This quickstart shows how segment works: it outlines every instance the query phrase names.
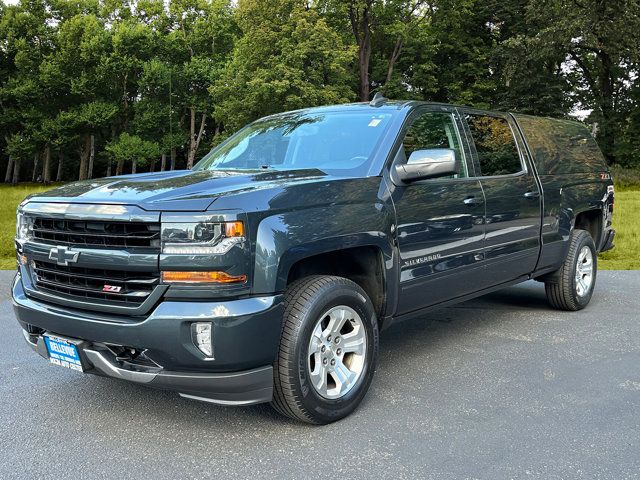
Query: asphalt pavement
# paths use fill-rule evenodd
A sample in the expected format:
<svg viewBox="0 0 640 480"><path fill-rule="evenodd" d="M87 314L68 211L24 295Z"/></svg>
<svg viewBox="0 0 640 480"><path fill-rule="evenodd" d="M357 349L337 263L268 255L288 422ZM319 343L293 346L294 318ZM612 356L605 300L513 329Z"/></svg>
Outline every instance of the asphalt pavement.
<svg viewBox="0 0 640 480"><path fill-rule="evenodd" d="M13 272L0 273L0 479L185 478L329 478L334 480L385 478L458 478L623 479L640 478L640 272L599 272L595 295L586 311L572 313L554 311L547 305L542 284L530 282L393 326L382 335L380 360L372 386L360 409L343 421L324 427L306 426L278 416L268 405L240 408L220 407L179 398L176 394L157 391L111 379L85 375L50 365L26 346L14 317L7 289Z"/></svg>

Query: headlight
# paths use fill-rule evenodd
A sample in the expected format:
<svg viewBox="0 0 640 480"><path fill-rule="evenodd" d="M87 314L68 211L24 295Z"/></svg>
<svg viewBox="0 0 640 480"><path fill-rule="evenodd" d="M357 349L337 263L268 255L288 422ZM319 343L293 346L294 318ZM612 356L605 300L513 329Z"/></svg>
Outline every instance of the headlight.
<svg viewBox="0 0 640 480"><path fill-rule="evenodd" d="M235 245L241 243L245 240L244 224L240 221L228 222L214 222L202 221L200 222L176 222L162 223L161 229L162 249L163 254L223 254L227 252Z"/></svg>
<svg viewBox="0 0 640 480"><path fill-rule="evenodd" d="M18 210L16 220L16 240L23 242L31 238L32 234L33 220L22 213Z"/></svg>

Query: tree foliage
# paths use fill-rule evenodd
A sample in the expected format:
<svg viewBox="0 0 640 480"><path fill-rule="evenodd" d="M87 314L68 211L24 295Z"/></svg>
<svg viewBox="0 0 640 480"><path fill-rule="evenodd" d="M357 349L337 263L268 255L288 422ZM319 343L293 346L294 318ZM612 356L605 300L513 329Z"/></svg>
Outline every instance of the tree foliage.
<svg viewBox="0 0 640 480"><path fill-rule="evenodd" d="M61 180L156 169L189 168L208 148L245 124L263 115L309 106L369 99L377 90L391 98L436 101L559 117L581 112L594 131L609 163L640 167L640 87L637 82L640 51L640 0L372 0L22 0L10 6L0 1L0 166L5 172L5 181Z"/></svg>

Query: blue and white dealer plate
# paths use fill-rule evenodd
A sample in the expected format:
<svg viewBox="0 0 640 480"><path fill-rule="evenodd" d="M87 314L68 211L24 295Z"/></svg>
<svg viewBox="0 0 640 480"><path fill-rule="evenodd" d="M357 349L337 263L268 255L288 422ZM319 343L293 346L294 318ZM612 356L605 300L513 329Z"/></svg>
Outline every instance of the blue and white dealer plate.
<svg viewBox="0 0 640 480"><path fill-rule="evenodd" d="M50 361L53 364L83 372L83 369L79 353L77 347L66 339L49 335L45 335L44 338Z"/></svg>

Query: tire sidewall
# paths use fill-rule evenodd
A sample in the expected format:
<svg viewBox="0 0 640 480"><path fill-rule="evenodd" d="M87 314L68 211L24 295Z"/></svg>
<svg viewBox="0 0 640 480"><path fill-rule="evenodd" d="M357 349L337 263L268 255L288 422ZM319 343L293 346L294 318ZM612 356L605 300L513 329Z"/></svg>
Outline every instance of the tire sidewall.
<svg viewBox="0 0 640 480"><path fill-rule="evenodd" d="M571 283L574 302L577 304L580 309L586 307L590 301L594 291L597 278L597 254L594 242L591 237L587 232L582 232L575 251L572 264L571 277ZM576 285L576 274L580 252L586 245L591 251L593 262L593 278L589 290L586 295L582 296L578 295Z"/></svg>
<svg viewBox="0 0 640 480"><path fill-rule="evenodd" d="M371 302L363 291L344 284L333 283L321 291L312 301L312 305L305 313L297 338L295 350L297 383L295 387L305 410L309 411L318 420L322 423L327 423L345 417L355 409L365 395L370 385L377 361L378 347L378 332L376 316ZM309 342L317 322L324 313L332 308L341 305L345 305L353 309L362 318L367 340L365 362L364 368L357 384L344 396L337 399L326 399L317 392L310 381L308 369L307 358Z"/></svg>

